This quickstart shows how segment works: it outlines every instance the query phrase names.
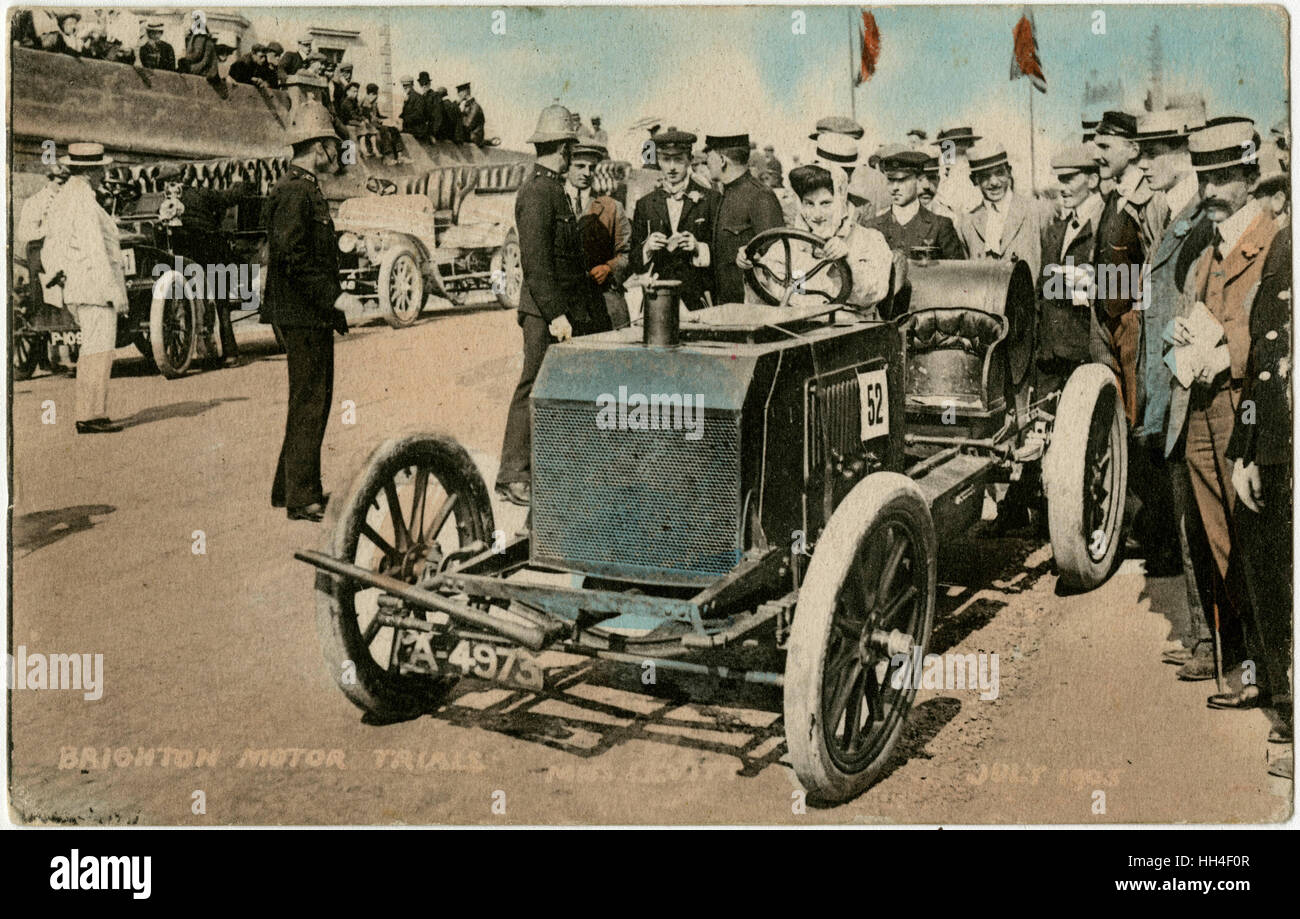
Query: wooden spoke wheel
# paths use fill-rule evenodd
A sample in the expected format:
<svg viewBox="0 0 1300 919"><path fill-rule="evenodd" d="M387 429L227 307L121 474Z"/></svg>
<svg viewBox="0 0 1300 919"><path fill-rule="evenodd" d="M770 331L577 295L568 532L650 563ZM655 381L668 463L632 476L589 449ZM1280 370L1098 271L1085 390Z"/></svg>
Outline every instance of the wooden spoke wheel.
<svg viewBox="0 0 1300 919"><path fill-rule="evenodd" d="M393 438L380 445L371 455L344 497L331 501L325 523L325 553L350 563L415 585L431 565L474 543L492 544L494 524L487 488L467 452L451 438L438 434L422 433ZM364 711L385 719L412 717L436 707L453 680L404 667L399 644L411 634L380 622L379 615L384 608L382 591L327 573L317 573L317 622L324 655L343 693ZM428 621L430 614L420 609L403 613Z"/></svg>
<svg viewBox="0 0 1300 919"><path fill-rule="evenodd" d="M202 306L195 293L180 273L172 270L160 276L154 286L150 312L149 341L153 362L165 378L172 379L183 376L189 369L196 355L196 339L202 314Z"/></svg>
<svg viewBox="0 0 1300 919"><path fill-rule="evenodd" d="M408 248L400 247L385 253L379 268L379 300L385 321L393 328L407 328L417 320L424 306L425 288L416 253Z"/></svg>
<svg viewBox="0 0 1300 919"><path fill-rule="evenodd" d="M936 541L927 503L913 481L898 473L876 473L861 481L840 504L819 540L801 588L791 631L785 677L784 703L787 746L798 778L813 798L828 803L845 801L861 793L878 778L898 740L916 693L914 674L928 644L934 616L936 573Z"/></svg>

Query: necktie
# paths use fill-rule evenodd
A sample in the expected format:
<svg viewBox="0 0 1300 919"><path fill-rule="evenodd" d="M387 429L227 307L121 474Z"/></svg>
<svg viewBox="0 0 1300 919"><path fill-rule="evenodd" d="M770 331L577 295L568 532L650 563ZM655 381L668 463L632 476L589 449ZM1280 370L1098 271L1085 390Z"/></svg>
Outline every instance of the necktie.
<svg viewBox="0 0 1300 919"><path fill-rule="evenodd" d="M1214 232L1212 243L1212 259L1217 262L1222 262L1224 257L1220 247L1221 247L1224 241L1220 231L1216 228Z"/></svg>

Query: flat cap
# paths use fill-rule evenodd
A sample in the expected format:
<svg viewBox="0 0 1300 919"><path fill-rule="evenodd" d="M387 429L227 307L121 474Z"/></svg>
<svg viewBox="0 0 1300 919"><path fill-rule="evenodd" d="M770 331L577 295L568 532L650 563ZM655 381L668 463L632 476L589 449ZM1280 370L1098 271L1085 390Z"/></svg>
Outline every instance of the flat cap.
<svg viewBox="0 0 1300 919"><path fill-rule="evenodd" d="M272 41L266 45L265 50L272 53L283 54L283 48L281 44L276 41Z"/></svg>
<svg viewBox="0 0 1300 919"><path fill-rule="evenodd" d="M1105 135L1131 139L1135 138L1137 131L1137 120L1135 116L1124 111L1111 110L1104 113L1096 128L1096 135Z"/></svg>
<svg viewBox="0 0 1300 919"><path fill-rule="evenodd" d="M267 50L265 45L258 43L252 45L250 49L251 53L263 53Z"/></svg>
<svg viewBox="0 0 1300 919"><path fill-rule="evenodd" d="M977 173L993 169L1008 163L1007 154L1003 145L995 141L987 141L976 144L970 151L968 157L970 172L973 180Z"/></svg>
<svg viewBox="0 0 1300 919"><path fill-rule="evenodd" d="M1260 139L1250 119L1236 119L1206 126L1192 133L1189 139L1189 150L1193 167L1197 172L1210 171L1240 165L1257 165Z"/></svg>
<svg viewBox="0 0 1300 919"><path fill-rule="evenodd" d="M829 116L819 120L816 124L815 130L808 136L812 140L818 140L820 135L829 133L844 135L854 139L861 139L865 133L865 129L851 118L844 116Z"/></svg>
<svg viewBox="0 0 1300 919"><path fill-rule="evenodd" d="M901 144L889 144L881 147L868 158L868 165L883 172L894 170L903 170L922 171L930 157L926 153Z"/></svg>
<svg viewBox="0 0 1300 919"><path fill-rule="evenodd" d="M923 169L923 172L928 175L937 176L940 170L940 162L938 156L929 156Z"/></svg>
<svg viewBox="0 0 1300 919"><path fill-rule="evenodd" d="M1064 148L1051 158L1050 165L1052 170L1060 174L1071 174L1083 171L1097 171L1100 167L1096 160L1097 151L1094 145L1090 143L1081 143Z"/></svg>
<svg viewBox="0 0 1300 919"><path fill-rule="evenodd" d="M675 127L670 126L667 130L654 134L653 139L656 146L660 151L669 151L688 152L697 140L697 135L680 130Z"/></svg>

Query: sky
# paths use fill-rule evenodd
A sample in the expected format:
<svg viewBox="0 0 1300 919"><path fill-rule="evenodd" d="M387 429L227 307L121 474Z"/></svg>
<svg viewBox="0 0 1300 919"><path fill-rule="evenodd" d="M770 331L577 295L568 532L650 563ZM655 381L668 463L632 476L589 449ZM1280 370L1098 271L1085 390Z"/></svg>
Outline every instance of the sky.
<svg viewBox="0 0 1300 919"><path fill-rule="evenodd" d="M500 136L505 147L523 150L541 109L556 100L585 116L602 115L615 157L633 159L645 134L626 130L638 118L651 115L698 134L749 132L760 144L773 143L784 160L812 155L807 135L818 117L851 112L851 25L858 7L809 5L745 7L350 7L339 14L353 20L388 16L392 27L394 73L429 71L436 86L471 81L487 116L488 136ZM1123 80L1126 109L1140 109L1150 80L1150 32L1159 24L1165 89L1203 94L1210 114L1244 114L1255 118L1263 134L1287 112L1286 16L1281 7L1237 6L1033 6L1047 92L1033 95L1038 173L1041 183L1053 152L1078 139L1085 79ZM1025 7L982 4L944 7L917 5L871 7L882 37L876 75L854 93L858 120L866 129L863 156L880 143L902 141L908 128L921 127L933 138L939 128L965 124L1006 146L1017 174L1028 170L1030 84L1009 79L1012 29ZM504 35L494 31L494 12L504 10ZM314 10L311 19L327 24L325 10ZM1097 8L1105 14L1104 25L1093 19Z"/></svg>

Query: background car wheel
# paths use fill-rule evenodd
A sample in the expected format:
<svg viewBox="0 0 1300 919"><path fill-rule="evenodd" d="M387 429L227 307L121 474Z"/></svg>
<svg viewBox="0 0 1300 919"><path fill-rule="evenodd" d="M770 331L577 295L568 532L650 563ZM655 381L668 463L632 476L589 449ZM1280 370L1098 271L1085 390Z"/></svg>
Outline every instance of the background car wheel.
<svg viewBox="0 0 1300 919"><path fill-rule="evenodd" d="M150 313L149 341L154 364L165 378L172 379L185 375L192 363L195 355L195 339L200 316L200 305L187 289L183 278L177 271L167 271L154 284Z"/></svg>
<svg viewBox="0 0 1300 919"><path fill-rule="evenodd" d="M21 333L14 333L12 340L11 363L14 381L25 381L32 377L49 347L49 335Z"/></svg>
<svg viewBox="0 0 1300 919"><path fill-rule="evenodd" d="M322 550L333 557L415 584L429 559L443 557L476 541L490 546L495 525L486 486L468 453L453 439L441 434L418 433L390 439L375 449L345 495L331 500L324 524L325 544ZM380 719L393 720L419 715L439 703L454 680L417 673L401 673L395 661L396 629L377 623L379 591L321 571L316 578L318 632L325 657L342 691L357 706ZM412 614L427 618L428 614L418 610Z"/></svg>
<svg viewBox="0 0 1300 919"><path fill-rule="evenodd" d="M817 544L800 589L788 647L784 691L785 732L790 758L799 779L811 796L827 804L849 800L864 791L880 776L897 742L917 691L910 676L915 655L924 656L934 618L936 575L936 539L927 502L913 480L896 473L876 473L859 482L838 507Z"/></svg>
<svg viewBox="0 0 1300 919"><path fill-rule="evenodd" d="M1072 589L1089 590L1101 584L1112 570L1120 544L1127 476L1127 429L1115 376L1108 367L1090 363L1073 371L1059 399L1050 445L1044 457L1043 473L1050 539L1061 581Z"/></svg>
<svg viewBox="0 0 1300 919"><path fill-rule="evenodd" d="M408 248L398 247L386 253L380 263L378 282L380 306L385 320L392 328L408 328L417 320L423 308L425 296L424 281L415 252Z"/></svg>
<svg viewBox="0 0 1300 919"><path fill-rule="evenodd" d="M513 310L518 308L522 289L523 277L521 257L518 241L512 232L492 256L490 266L491 276L493 280L495 296L502 307Z"/></svg>

